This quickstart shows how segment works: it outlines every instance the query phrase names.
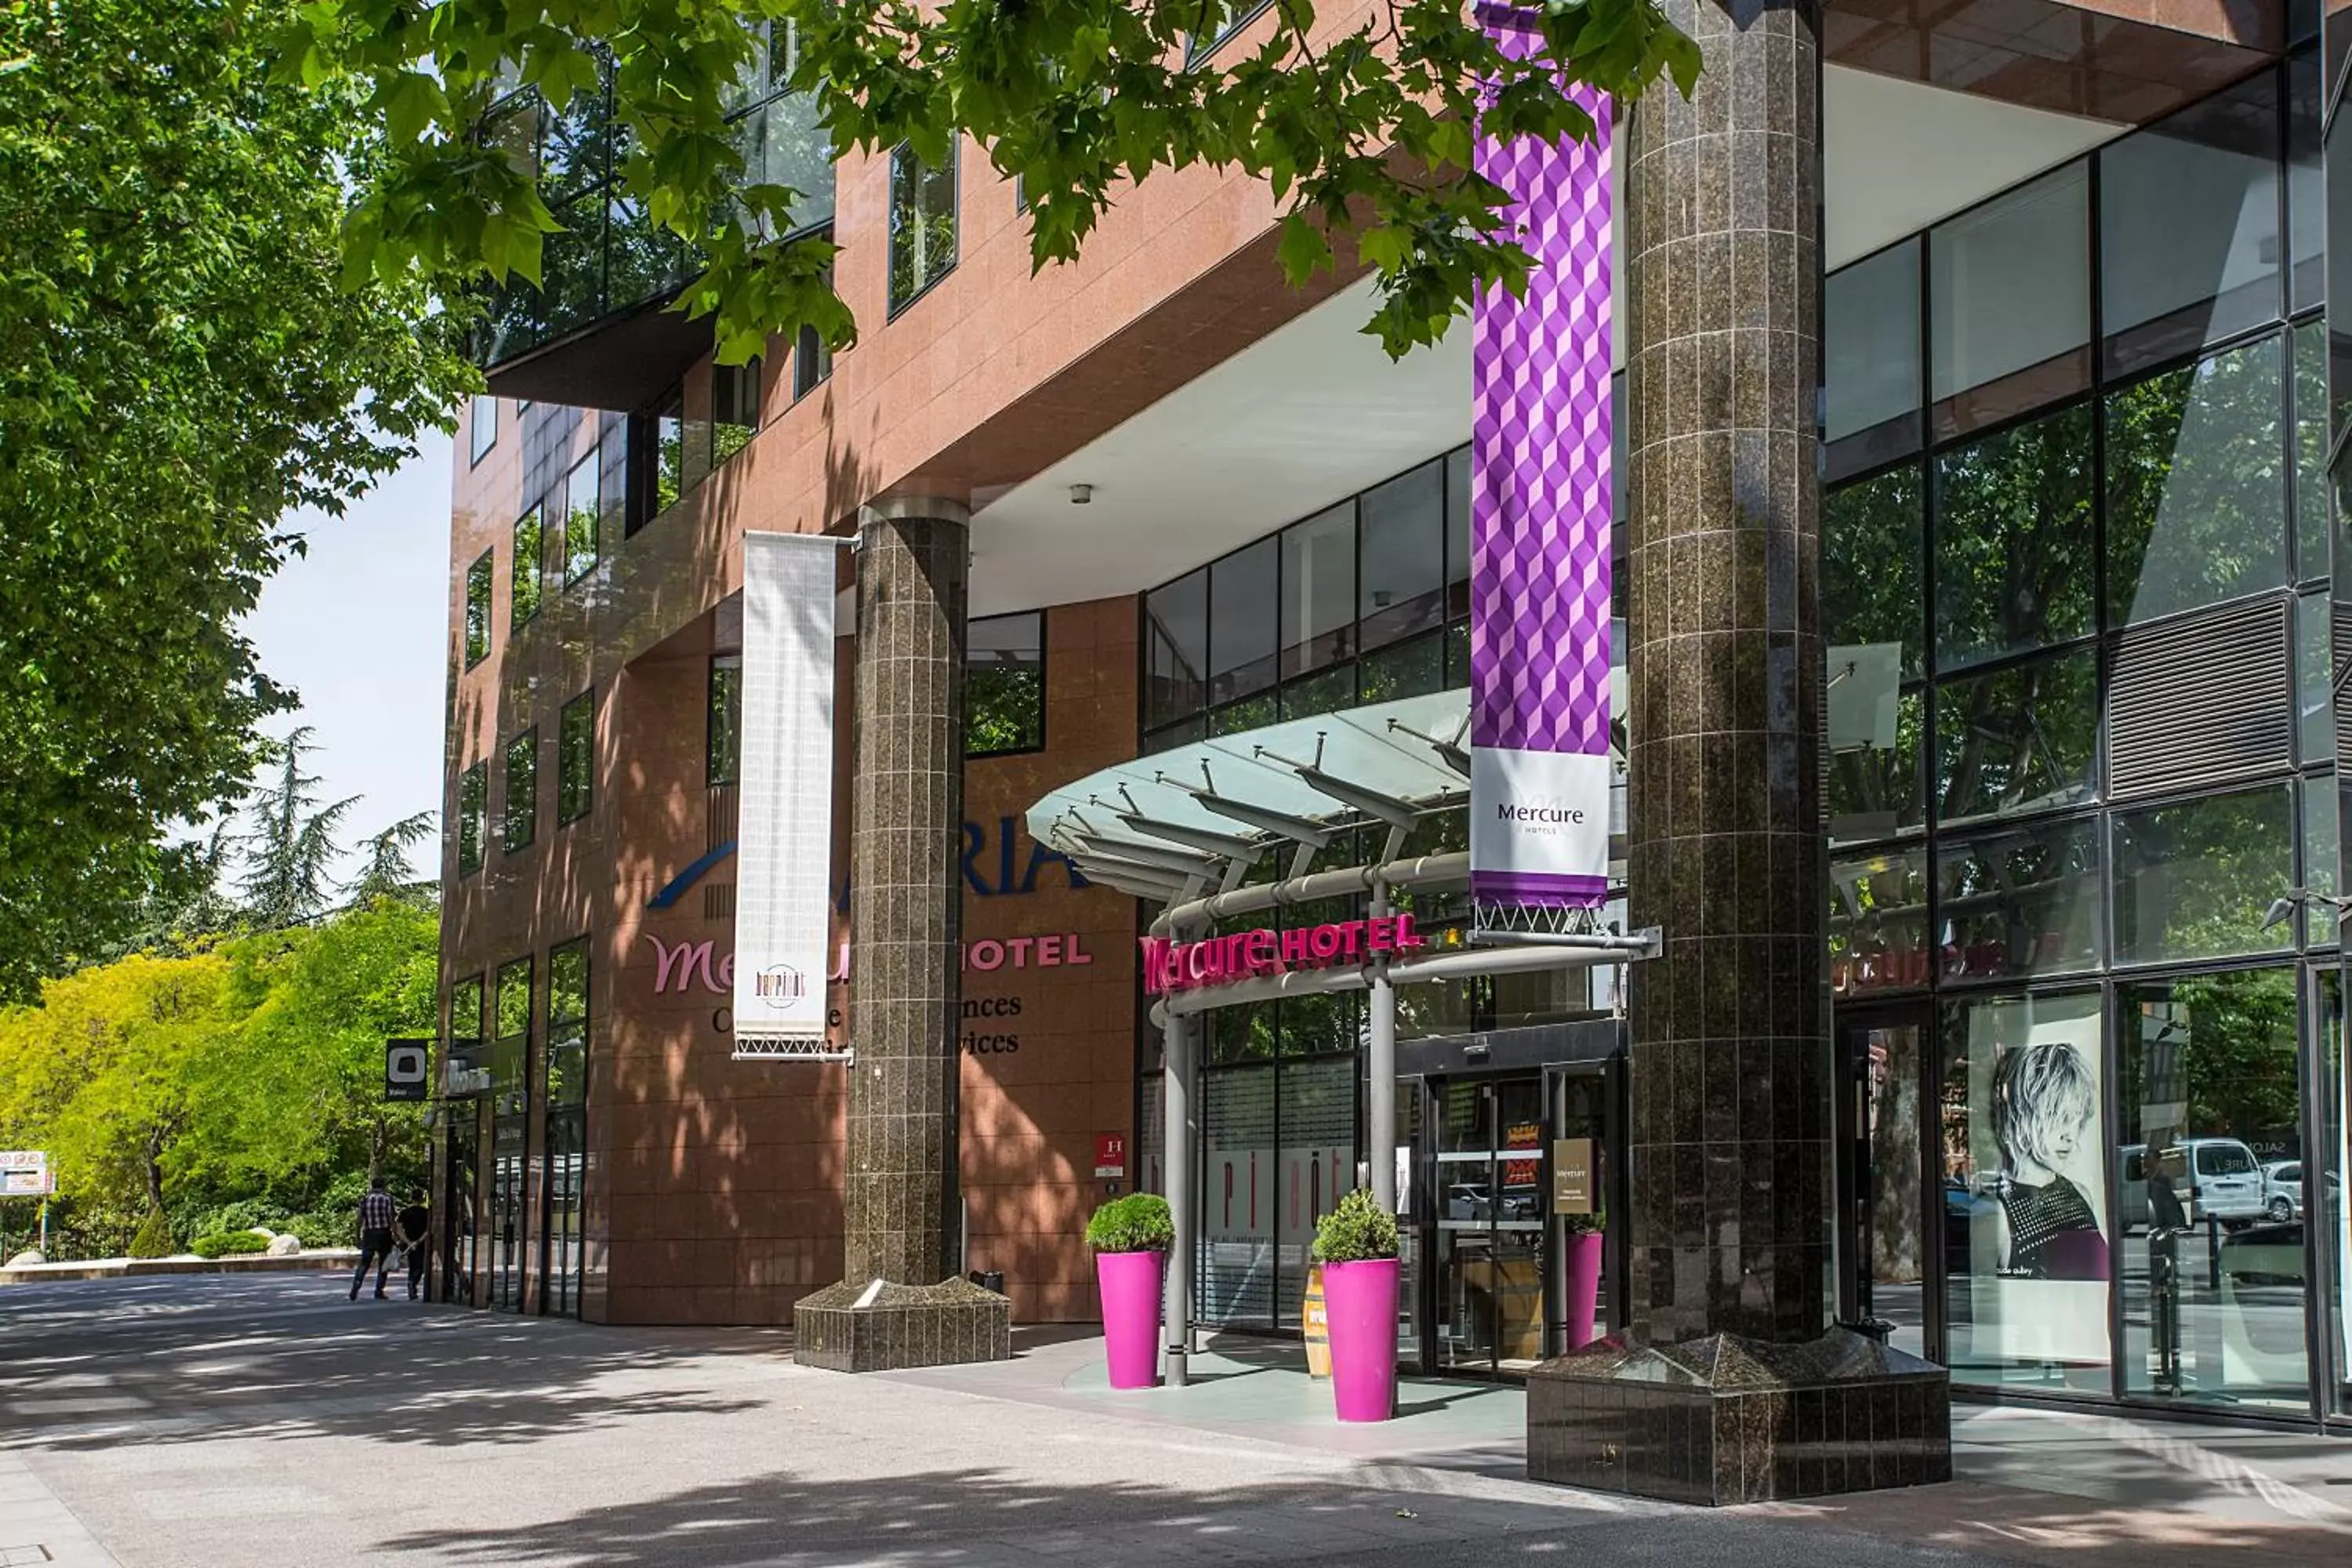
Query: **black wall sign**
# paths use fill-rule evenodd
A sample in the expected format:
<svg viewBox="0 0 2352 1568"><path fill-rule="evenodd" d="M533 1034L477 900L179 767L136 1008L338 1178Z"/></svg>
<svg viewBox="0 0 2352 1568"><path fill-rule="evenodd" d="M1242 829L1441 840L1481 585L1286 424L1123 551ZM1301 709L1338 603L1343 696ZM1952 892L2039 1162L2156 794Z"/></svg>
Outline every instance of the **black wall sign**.
<svg viewBox="0 0 2352 1568"><path fill-rule="evenodd" d="M430 1039L420 1038L388 1038L385 1043L385 1100L390 1101L423 1101L428 1099Z"/></svg>

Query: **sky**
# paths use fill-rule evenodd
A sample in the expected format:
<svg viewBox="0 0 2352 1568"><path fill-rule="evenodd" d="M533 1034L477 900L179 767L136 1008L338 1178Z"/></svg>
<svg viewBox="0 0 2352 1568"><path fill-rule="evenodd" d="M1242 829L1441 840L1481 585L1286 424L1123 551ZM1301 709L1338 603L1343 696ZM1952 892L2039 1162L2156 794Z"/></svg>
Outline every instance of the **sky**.
<svg viewBox="0 0 2352 1568"><path fill-rule="evenodd" d="M245 627L266 673L300 694L299 710L274 717L264 728L277 737L303 723L316 730L310 769L321 775L321 800L360 796L345 818L344 842L354 845L396 819L422 810L439 815L448 610L448 526L451 489L451 441L429 433L416 456L338 519L305 510L290 521L309 540L308 556L294 559L268 584ZM411 865L429 876L438 859L435 839L412 849ZM346 859L344 875L356 871L356 854Z"/></svg>

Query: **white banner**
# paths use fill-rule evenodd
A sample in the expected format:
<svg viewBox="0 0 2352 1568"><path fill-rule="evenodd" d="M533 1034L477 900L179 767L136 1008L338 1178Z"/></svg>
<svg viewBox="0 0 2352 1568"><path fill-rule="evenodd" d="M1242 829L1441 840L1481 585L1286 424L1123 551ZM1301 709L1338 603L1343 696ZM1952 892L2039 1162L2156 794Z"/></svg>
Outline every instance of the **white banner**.
<svg viewBox="0 0 2352 1568"><path fill-rule="evenodd" d="M826 536L754 532L745 535L736 936L732 1016L738 1055L775 1056L757 1048L761 1041L823 1047L825 1028L835 756L834 740L835 594L840 540Z"/></svg>
<svg viewBox="0 0 2352 1568"><path fill-rule="evenodd" d="M1473 749L1469 847L1474 877L1493 901L1544 907L1597 905L1605 900L1609 863L1611 759L1606 756L1571 752L1480 747Z"/></svg>

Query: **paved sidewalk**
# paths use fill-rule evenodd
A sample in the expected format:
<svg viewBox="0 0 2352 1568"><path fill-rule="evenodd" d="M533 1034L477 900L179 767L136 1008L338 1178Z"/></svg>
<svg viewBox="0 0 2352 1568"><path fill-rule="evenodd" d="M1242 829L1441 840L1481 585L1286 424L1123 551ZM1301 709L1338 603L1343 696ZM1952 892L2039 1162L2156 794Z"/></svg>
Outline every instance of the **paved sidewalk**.
<svg viewBox="0 0 2352 1568"><path fill-rule="evenodd" d="M1970 1413L1967 1483L1811 1507L1701 1512L1538 1486L1520 1479L1512 1447L1517 1391L1449 1383L1414 1385L1403 1421L1345 1429L1319 1416L1323 1393L1255 1348L1192 1391L1111 1394L1093 1342L1037 1332L1008 1366L854 1379L793 1365L780 1334L606 1329L392 1302L347 1303L335 1281L282 1276L112 1281L9 1288L0 1301L0 1547L46 1547L52 1561L141 1568L314 1568L321 1563L729 1568L844 1564L908 1568L1276 1563L1411 1568L1534 1562L1592 1568L1986 1568L2000 1563L2210 1567L2352 1562L2352 1538L2318 1473L2345 1474L2352 1445L2315 1451L2305 1476L2272 1449L2166 1448L2164 1428L1998 1430L2012 1412ZM2027 1489L2001 1465L2075 1477L2073 1492Z"/></svg>

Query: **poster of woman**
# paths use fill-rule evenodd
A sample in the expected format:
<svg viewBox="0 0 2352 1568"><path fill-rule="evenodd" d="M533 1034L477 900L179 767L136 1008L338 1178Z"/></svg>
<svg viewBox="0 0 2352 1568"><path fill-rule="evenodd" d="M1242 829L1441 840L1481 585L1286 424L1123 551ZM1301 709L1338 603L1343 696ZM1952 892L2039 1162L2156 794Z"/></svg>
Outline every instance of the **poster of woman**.
<svg viewBox="0 0 2352 1568"><path fill-rule="evenodd" d="M1993 1133L2002 1162L1993 1190L1998 1204L1990 1212L1999 1273L2004 1277L2059 1280L2105 1280L2109 1274L2109 1252L2100 1218L2082 1184L2069 1174L2096 1144L2096 1078L2075 1045L2063 1041L2043 1041L2003 1052L1996 1068L1992 1109Z"/></svg>

